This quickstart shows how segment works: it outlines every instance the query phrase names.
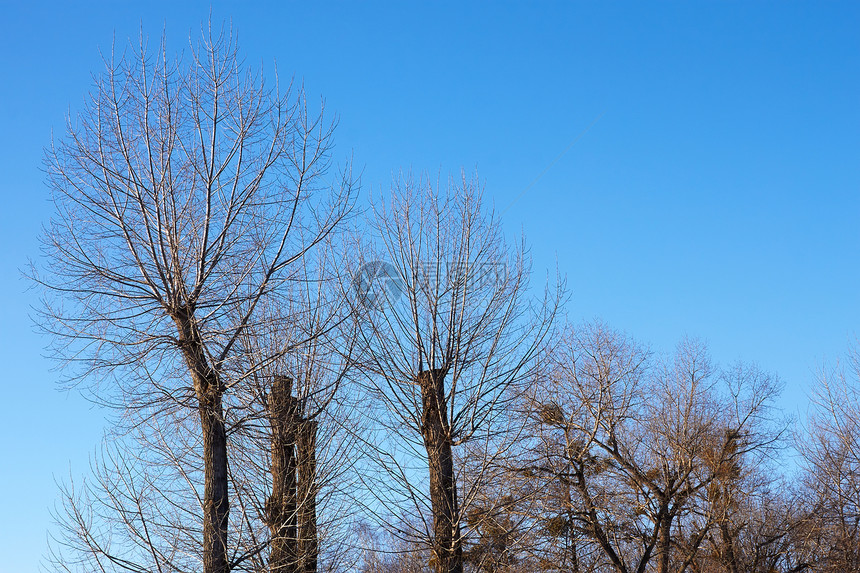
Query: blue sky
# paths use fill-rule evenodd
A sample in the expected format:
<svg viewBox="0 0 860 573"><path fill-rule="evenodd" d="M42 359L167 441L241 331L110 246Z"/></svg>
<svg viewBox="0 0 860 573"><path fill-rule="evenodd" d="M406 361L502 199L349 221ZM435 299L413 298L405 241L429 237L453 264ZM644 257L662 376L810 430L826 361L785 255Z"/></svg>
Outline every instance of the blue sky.
<svg viewBox="0 0 860 573"><path fill-rule="evenodd" d="M277 64L282 75L294 74L340 118L336 152L363 169L364 193L387 186L392 174L402 169L444 174L477 169L510 234L527 236L538 271L556 266L567 276L572 295L568 310L572 320L598 317L665 352L685 333L706 339L720 364L744 358L780 375L786 385L784 404L789 412L804 411L806 390L821 362L837 358L859 331L860 298L860 4L830 2L488 3L377 4L341 3L314 5L287 3L215 3L211 8L213 21L232 20L249 63ZM56 391L54 365L42 355L46 340L32 331L28 307L36 300L18 271L38 255L37 234L52 213L41 169L42 149L86 95L114 36L119 46L142 29L156 38L166 28L170 49L181 50L210 14L210 4L132 3L2 3L0 15L0 175L2 247L0 361L4 366L0 428L0 491L5 492L0 534L3 573L35 571L44 546L58 479L83 473L99 439L104 416L76 394Z"/></svg>

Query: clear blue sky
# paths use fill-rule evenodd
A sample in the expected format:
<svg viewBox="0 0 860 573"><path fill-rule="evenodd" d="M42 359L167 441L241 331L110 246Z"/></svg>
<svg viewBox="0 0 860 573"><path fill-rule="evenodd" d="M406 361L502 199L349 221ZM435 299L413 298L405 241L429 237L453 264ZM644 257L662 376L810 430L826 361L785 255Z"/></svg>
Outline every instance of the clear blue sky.
<svg viewBox="0 0 860 573"><path fill-rule="evenodd" d="M646 6L635 3L438 3L402 6L345 2L312 8L300 3L217 3L212 8L213 20L232 19L249 63L277 61L281 72L302 78L310 94L325 96L328 108L341 116L336 152L353 156L364 172L364 191L388 185L392 172L410 168L444 173L476 168L500 211L528 189L503 216L509 232L526 234L539 270L557 264L570 281L572 319L601 317L662 351L686 333L707 339L717 361L754 360L786 382L785 407L791 411L804 408L804 392L821 361L841 355L860 322L860 4L829 2L663 2ZM99 440L103 415L76 395L56 392L51 362L41 356L45 340L33 333L27 314L34 297L18 273L29 257L38 257L36 234L52 213L40 168L43 148L91 86L90 74L101 69L99 50L144 31L157 37L166 26L170 47L180 51L210 13L209 4L149 3L3 3L0 11L0 175L2 248L0 362L3 366L0 426L0 486L4 507L0 520L0 573L36 572L56 494L54 479L86 472L87 457Z"/></svg>

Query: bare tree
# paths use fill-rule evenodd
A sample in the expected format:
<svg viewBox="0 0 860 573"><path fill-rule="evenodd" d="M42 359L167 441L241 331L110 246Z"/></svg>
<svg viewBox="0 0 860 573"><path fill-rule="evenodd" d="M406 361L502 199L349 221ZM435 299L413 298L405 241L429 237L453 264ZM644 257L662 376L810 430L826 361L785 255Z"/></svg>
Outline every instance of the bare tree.
<svg viewBox="0 0 860 573"><path fill-rule="evenodd" d="M354 414L352 392L340 391L347 381L354 338L349 331L348 307L339 296L343 294L337 285L336 275L328 272L334 261L330 253L306 267L308 272L303 280L296 282L284 304L268 311L288 315L294 327L288 334L279 330L283 320L274 320L258 329L246 331L242 344L251 360L245 369L251 369L269 349L280 346L288 348L282 356L255 370L247 383L237 388L242 412L236 423L237 431L244 439L241 466L247 473L246 483L255 485L254 499L265 499L259 518L268 525L270 545L269 571L311 573L318 570L321 540L328 553L327 567L333 567L333 554L345 551L343 535L354 512L350 509L355 465L359 456L354 438L359 422ZM267 470L271 475L271 494L263 498L268 488L260 488ZM262 457L258 454L266 451L271 455ZM342 538L336 540L338 529Z"/></svg>
<svg viewBox="0 0 860 573"><path fill-rule="evenodd" d="M729 489L723 484L711 489L720 493L718 514L696 561L691 567L693 571L704 573L794 573L810 569L812 562L808 550L809 515L807 505L786 479L770 479L765 475L757 475L757 483L741 480Z"/></svg>
<svg viewBox="0 0 860 573"><path fill-rule="evenodd" d="M526 406L531 414L533 438L518 473L536 481L544 538L537 551L553 551L566 570L581 571L605 568L624 573L636 571L682 572L693 566L706 535L714 529L720 507L719 488L734 487L749 468L761 463L760 455L773 446L780 434L771 405L777 389L777 381L753 368L738 366L718 373L712 366L702 345L685 340L671 361L655 364L651 355L628 338L598 323L569 331L556 352L548 374L531 390Z"/></svg>
<svg viewBox="0 0 860 573"><path fill-rule="evenodd" d="M258 312L261 307L276 307L297 262L334 230L352 205L353 187L348 171L332 184L326 180L333 125L310 113L303 93L266 86L262 72L254 73L242 66L232 34L210 32L193 44L187 61L171 59L164 44L151 52L143 38L128 57L110 57L81 113L68 126L66 136L48 150L47 165L56 213L44 235L45 270L34 278L46 287L42 326L56 336L56 355L79 366L73 379L87 381L98 400L155 417L182 410L180 429L202 437L191 449L200 457L203 491L198 501L202 517L199 554L205 573L224 573L231 569L229 439L224 399L237 384L284 353L284 346L270 349L250 369L240 341L244 333L273 318ZM196 415L196 427L186 424L188 411Z"/></svg>
<svg viewBox="0 0 860 573"><path fill-rule="evenodd" d="M821 372L813 392L812 407L804 431L797 434L797 444L803 460L803 487L808 497L812 500L810 543L817 557L815 561L816 571L830 572L856 570L860 569L860 382L860 347L855 346L844 363Z"/></svg>
<svg viewBox="0 0 860 573"><path fill-rule="evenodd" d="M393 185L388 201L377 205L368 225L377 242L366 253L355 284L359 366L367 377L367 388L380 429L375 451L385 487L372 487L379 503L372 508L385 523L405 514L414 514L416 526L397 532L405 542L428 545L435 571L453 573L463 572L464 518L484 477L498 457L506 454L505 430L507 409L534 371L535 361L557 312L560 294L548 292L533 303L528 288L530 272L524 244L509 249L504 240L498 219L483 206L478 182L464 178L456 184L433 185L425 180L400 179ZM457 460L470 455L470 475L466 476Z"/></svg>
<svg viewBox="0 0 860 573"><path fill-rule="evenodd" d="M326 349L342 337L332 325L342 310L329 295L336 292L327 281L310 278L292 285L289 304L277 308L295 319L296 327L286 334L277 330L245 332L240 343L248 364L234 363L236 374L246 376L225 398L225 423L228 440L228 473L232 522L228 538L231 571L341 571L353 561L349 536L352 515L353 469L358 453L351 438L355 421L349 400L339 391L346 372L341 354ZM192 410L180 406L160 408L156 416L141 408L128 411L124 423L116 427L93 464L92 478L75 488L73 484L64 488L60 511L56 512L61 531L52 547L51 563L61 571L199 571L200 501L197 486L203 475L197 420ZM283 355L260 367L260 355L278 346L286 349ZM269 326L285 324L284 320L273 320ZM288 372L294 380L274 372Z"/></svg>

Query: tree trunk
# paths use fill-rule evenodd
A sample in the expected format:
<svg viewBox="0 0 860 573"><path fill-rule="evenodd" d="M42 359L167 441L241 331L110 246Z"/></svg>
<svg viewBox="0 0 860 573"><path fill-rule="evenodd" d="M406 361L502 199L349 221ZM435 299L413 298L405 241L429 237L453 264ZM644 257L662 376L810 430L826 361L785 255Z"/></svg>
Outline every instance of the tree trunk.
<svg viewBox="0 0 860 573"><path fill-rule="evenodd" d="M229 510L226 431L222 403L223 391L217 374L208 363L205 347L198 330L192 309L182 307L173 310L172 316L179 332L179 346L191 374L198 403L203 442L204 482L203 517L203 573L228 573L227 541Z"/></svg>
<svg viewBox="0 0 860 573"><path fill-rule="evenodd" d="M721 523L719 527L721 538L722 538L724 554L723 555L725 563L729 573L740 573L740 569L734 549L734 541L732 536L726 523Z"/></svg>
<svg viewBox="0 0 860 573"><path fill-rule="evenodd" d="M272 435L271 439L272 475L272 493L266 504L266 517L271 536L271 544L269 560L269 570L273 573L296 573L298 560L296 508L296 460L295 456L296 412L296 400L291 396L292 379L284 376L275 376L273 382L268 405Z"/></svg>
<svg viewBox="0 0 860 573"><path fill-rule="evenodd" d="M445 370L435 369L419 372L417 378L421 388L423 409L422 416L422 432L428 459L430 483L430 494L433 517L433 550L435 561L435 568L438 573L463 573L462 543L460 532L450 430L445 399L444 379L446 374Z"/></svg>
<svg viewBox="0 0 860 573"><path fill-rule="evenodd" d="M316 504L317 485L316 480L316 462L315 453L317 429L318 423L314 420L300 420L296 446L297 454L298 510L298 553L300 562L299 571L303 573L316 573L318 557L318 542Z"/></svg>
<svg viewBox="0 0 860 573"><path fill-rule="evenodd" d="M203 558L203 573L228 573L227 552L227 537L229 506L227 466L227 442L223 414L221 394L215 387L204 395L199 407L203 437L204 471L204 511L203 534L204 539Z"/></svg>
<svg viewBox="0 0 860 573"><path fill-rule="evenodd" d="M570 567L571 573L579 573L580 571L578 556L578 547L575 529L574 528L574 514L573 510L574 506L573 497L571 491L571 484L569 479L560 479L565 493L565 502L567 511L565 516L567 523L567 536L569 543Z"/></svg>
<svg viewBox="0 0 860 573"><path fill-rule="evenodd" d="M661 515L657 516L660 521L660 530L658 536L658 573L669 573L670 546L671 544L671 527L672 517L668 510L664 509Z"/></svg>

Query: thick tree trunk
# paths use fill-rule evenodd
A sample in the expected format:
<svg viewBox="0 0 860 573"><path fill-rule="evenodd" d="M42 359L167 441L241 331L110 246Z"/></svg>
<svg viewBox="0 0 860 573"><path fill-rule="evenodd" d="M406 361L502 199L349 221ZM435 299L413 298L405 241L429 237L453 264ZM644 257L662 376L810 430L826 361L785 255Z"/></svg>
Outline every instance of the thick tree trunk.
<svg viewBox="0 0 860 573"><path fill-rule="evenodd" d="M191 373L198 402L203 442L204 482L203 517L203 573L229 573L227 542L229 510L227 458L227 443L222 401L223 391L217 373L211 368L206 355L204 343L199 333L192 309L181 307L171 312L179 334L179 347Z"/></svg>
<svg viewBox="0 0 860 573"><path fill-rule="evenodd" d="M560 479L561 483L564 488L565 496L565 503L567 510L566 516L567 524L567 534L569 542L570 567L571 573L579 573L580 571L578 556L578 548L575 530L574 529L574 515L573 511L574 505L571 489L571 484L569 479Z"/></svg>
<svg viewBox="0 0 860 573"><path fill-rule="evenodd" d="M203 573L228 573L227 552L227 538L229 507L227 465L227 444L221 397L221 393L214 388L201 398L199 408L203 437L204 471L204 524Z"/></svg>
<svg viewBox="0 0 860 573"><path fill-rule="evenodd" d="M267 524L270 530L271 542L269 561L269 570L273 573L294 573L298 571L298 563L296 493L296 460L295 456L296 428L296 401L291 395L292 379L284 376L276 376L273 381L268 407L272 432L271 443L271 454L272 460L271 471L273 482L271 495L266 504Z"/></svg>
<svg viewBox="0 0 860 573"><path fill-rule="evenodd" d="M671 526L672 518L668 511L665 509L660 518L660 530L658 536L658 573L669 573L669 565L671 545Z"/></svg>
<svg viewBox="0 0 860 573"><path fill-rule="evenodd" d="M423 410L422 415L422 432L429 463L430 491L431 505L433 516L433 549L436 572L441 573L463 573L462 541L460 534L456 484L454 472L450 430L446 406L444 380L446 371L439 369L418 372L417 378L421 389Z"/></svg>
<svg viewBox="0 0 860 573"><path fill-rule="evenodd" d="M296 448L297 452L298 510L298 553L300 562L299 569L300 573L316 573L318 557L318 542L316 504L317 485L316 480L316 459L315 455L317 428L318 423L314 420L300 420Z"/></svg>

